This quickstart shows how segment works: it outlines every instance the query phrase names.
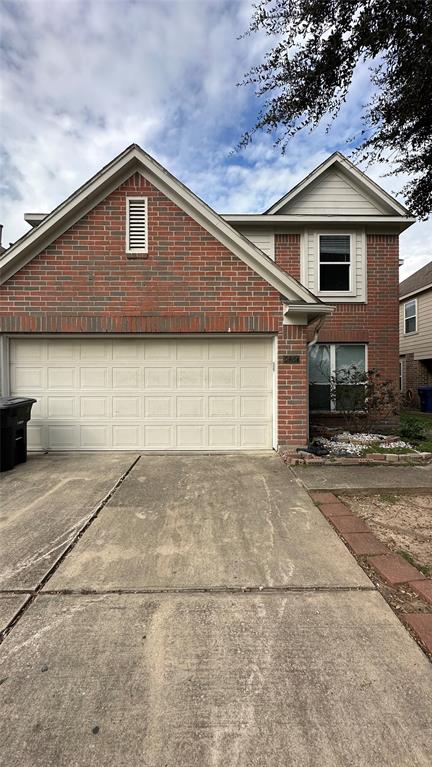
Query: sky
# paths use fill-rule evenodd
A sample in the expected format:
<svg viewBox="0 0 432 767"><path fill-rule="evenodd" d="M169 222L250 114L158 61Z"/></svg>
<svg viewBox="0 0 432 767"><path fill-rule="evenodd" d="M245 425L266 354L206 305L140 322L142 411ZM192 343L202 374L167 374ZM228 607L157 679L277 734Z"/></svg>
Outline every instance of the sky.
<svg viewBox="0 0 432 767"><path fill-rule="evenodd" d="M233 152L243 132L252 127L260 105L251 87L237 86L251 66L260 63L270 42L263 33L238 39L248 26L252 7L250 0L2 0L0 8L1 99L0 126L0 223L4 223L3 243L6 247L29 229L23 218L24 212L49 212L128 145L135 141L220 213L262 212L336 149L349 155L348 139L360 128L359 114L371 91L367 64L358 66L347 103L328 133L323 125L313 132L299 132L283 156L269 135L259 134L245 151ZM401 236L402 280L432 259L432 220L415 224ZM383 177L390 167L382 165L366 168L370 176L392 194L399 192L407 178Z"/></svg>

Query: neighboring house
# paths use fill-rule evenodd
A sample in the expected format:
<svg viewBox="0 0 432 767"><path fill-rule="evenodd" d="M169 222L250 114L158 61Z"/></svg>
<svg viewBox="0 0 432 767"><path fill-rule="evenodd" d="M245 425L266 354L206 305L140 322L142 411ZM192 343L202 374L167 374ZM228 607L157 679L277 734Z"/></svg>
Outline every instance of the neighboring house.
<svg viewBox="0 0 432 767"><path fill-rule="evenodd" d="M133 144L49 214L26 214L26 219L34 227L4 253L0 260L1 290L0 323L3 394L36 396L29 433L31 447L55 450L251 450L306 445L309 427L308 382L313 383L311 409L323 418L337 418L337 401L331 395L329 378L335 369L353 364L380 369L385 376L398 383L398 235L413 222L406 209L337 152L262 215L219 215L139 147Z"/></svg>
<svg viewBox="0 0 432 767"><path fill-rule="evenodd" d="M423 385L432 385L432 259L428 264L400 283L399 289L400 303L400 382L401 390L413 404L418 405L419 401L417 389Z"/></svg>

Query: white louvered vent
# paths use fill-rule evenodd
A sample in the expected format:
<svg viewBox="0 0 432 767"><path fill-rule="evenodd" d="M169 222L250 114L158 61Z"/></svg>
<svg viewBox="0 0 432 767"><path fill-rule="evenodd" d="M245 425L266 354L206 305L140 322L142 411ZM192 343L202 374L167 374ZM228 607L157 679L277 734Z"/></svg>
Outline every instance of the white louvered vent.
<svg viewBox="0 0 432 767"><path fill-rule="evenodd" d="M147 253L148 249L147 203L147 198L143 197L127 197L127 215L126 238L126 251L131 254L136 253Z"/></svg>

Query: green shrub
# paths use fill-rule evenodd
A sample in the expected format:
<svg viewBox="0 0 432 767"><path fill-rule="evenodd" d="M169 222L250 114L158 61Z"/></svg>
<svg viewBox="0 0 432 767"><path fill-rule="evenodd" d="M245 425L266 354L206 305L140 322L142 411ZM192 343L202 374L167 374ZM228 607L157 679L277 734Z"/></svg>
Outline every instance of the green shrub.
<svg viewBox="0 0 432 767"><path fill-rule="evenodd" d="M407 440L421 440L424 436L424 426L421 420L413 416L408 416L404 418L401 424L400 433L401 437Z"/></svg>

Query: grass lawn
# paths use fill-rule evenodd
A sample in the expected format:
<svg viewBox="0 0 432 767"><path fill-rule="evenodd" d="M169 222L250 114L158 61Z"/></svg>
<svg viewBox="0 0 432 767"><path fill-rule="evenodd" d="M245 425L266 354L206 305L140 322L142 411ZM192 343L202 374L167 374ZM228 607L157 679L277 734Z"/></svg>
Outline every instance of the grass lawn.
<svg viewBox="0 0 432 767"><path fill-rule="evenodd" d="M418 440L407 439L410 443L414 445L416 449L425 452L432 452L432 413L427 413L415 410L403 410L400 415L400 419L401 429L409 420L414 418L421 423L425 432L424 437Z"/></svg>

